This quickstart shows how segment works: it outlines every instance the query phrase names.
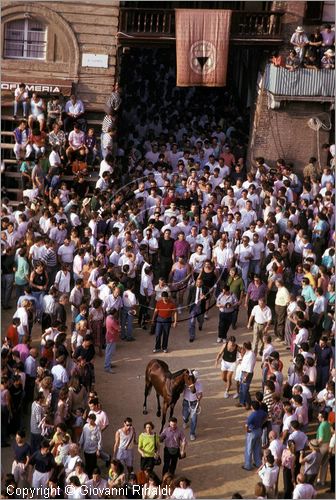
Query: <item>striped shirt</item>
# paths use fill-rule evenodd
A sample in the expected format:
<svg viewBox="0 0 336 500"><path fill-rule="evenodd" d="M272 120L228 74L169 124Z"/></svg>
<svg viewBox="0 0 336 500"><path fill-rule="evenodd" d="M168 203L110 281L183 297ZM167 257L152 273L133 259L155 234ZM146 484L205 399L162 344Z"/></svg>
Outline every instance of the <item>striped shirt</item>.
<svg viewBox="0 0 336 500"><path fill-rule="evenodd" d="M268 410L268 417L270 418L272 415L272 409L274 404L273 397L274 392L265 392L263 399L263 401L266 405Z"/></svg>
<svg viewBox="0 0 336 500"><path fill-rule="evenodd" d="M121 104L121 98L119 92L113 91L115 92L112 92L109 98L108 98L106 102L107 106L111 108L115 111L117 111L119 108Z"/></svg>
<svg viewBox="0 0 336 500"><path fill-rule="evenodd" d="M107 115L106 114L103 120L102 127L102 131L103 133L107 133L109 128L113 126L113 120Z"/></svg>
<svg viewBox="0 0 336 500"><path fill-rule="evenodd" d="M41 434L41 430L40 423L42 420L44 416L44 412L43 408L40 404L35 401L32 403L31 410L30 431L31 433L36 434Z"/></svg>
<svg viewBox="0 0 336 500"><path fill-rule="evenodd" d="M43 259L47 267L55 267L57 264L57 256L55 251L51 248L47 249L44 255Z"/></svg>

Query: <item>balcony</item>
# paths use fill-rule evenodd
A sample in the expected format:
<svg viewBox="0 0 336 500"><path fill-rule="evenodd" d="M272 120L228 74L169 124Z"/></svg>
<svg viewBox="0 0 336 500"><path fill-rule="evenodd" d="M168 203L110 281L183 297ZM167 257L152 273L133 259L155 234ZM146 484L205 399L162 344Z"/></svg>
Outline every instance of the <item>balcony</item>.
<svg viewBox="0 0 336 500"><path fill-rule="evenodd" d="M266 67L263 79L263 87L267 92L272 103L271 107L274 109L280 107L280 102L285 100L325 102L333 102L335 93L335 75L333 70L324 69L318 70L300 68L294 71L290 71L284 68L276 67L269 63Z"/></svg>
<svg viewBox="0 0 336 500"><path fill-rule="evenodd" d="M162 42L175 43L175 11L172 9L151 9L129 8L120 8L120 14L118 38L122 45L136 45L140 42ZM256 43L272 45L277 45L283 41L281 34L281 18L284 12L272 11L266 12L262 11L258 12L232 11L230 41L237 44L243 44Z"/></svg>

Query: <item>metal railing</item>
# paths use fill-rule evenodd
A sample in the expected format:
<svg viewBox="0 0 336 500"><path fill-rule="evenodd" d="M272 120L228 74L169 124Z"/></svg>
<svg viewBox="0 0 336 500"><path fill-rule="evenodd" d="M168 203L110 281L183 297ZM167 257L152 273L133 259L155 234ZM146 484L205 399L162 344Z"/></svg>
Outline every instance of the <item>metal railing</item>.
<svg viewBox="0 0 336 500"><path fill-rule="evenodd" d="M175 39L175 12L171 9L150 9L128 8L120 8L119 37L124 39L128 36L139 38L172 37L170 38ZM268 12L261 11L257 12L233 11L231 23L231 38L244 39L279 39L281 34L281 19L283 12L272 11Z"/></svg>
<svg viewBox="0 0 336 500"><path fill-rule="evenodd" d="M311 69L299 68L294 71L290 71L284 68L276 67L269 63L266 67L264 77L264 88L273 94L278 96L299 97L301 98L306 97L334 97L335 93L335 78L334 71L330 69L315 70Z"/></svg>

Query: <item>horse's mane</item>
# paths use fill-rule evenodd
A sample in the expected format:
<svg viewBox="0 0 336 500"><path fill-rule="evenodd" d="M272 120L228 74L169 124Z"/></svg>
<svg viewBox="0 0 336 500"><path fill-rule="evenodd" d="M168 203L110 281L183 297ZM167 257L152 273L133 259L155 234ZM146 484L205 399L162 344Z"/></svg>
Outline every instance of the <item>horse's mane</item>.
<svg viewBox="0 0 336 500"><path fill-rule="evenodd" d="M180 375L184 372L186 371L186 369L182 369L175 372L171 373L170 372L170 377L173 378L175 378Z"/></svg>

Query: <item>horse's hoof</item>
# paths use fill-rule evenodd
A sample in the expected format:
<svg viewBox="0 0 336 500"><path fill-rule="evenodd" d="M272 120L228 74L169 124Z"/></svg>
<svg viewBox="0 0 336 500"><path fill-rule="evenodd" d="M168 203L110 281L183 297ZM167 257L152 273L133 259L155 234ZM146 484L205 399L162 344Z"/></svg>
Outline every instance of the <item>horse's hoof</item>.
<svg viewBox="0 0 336 500"><path fill-rule="evenodd" d="M145 408L143 411L144 416L145 415L149 414L148 413L148 412Z"/></svg>
<svg viewBox="0 0 336 500"><path fill-rule="evenodd" d="M156 415L159 419L161 417L161 413L159 412L157 412Z"/></svg>

